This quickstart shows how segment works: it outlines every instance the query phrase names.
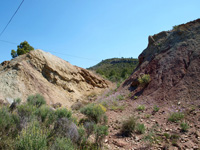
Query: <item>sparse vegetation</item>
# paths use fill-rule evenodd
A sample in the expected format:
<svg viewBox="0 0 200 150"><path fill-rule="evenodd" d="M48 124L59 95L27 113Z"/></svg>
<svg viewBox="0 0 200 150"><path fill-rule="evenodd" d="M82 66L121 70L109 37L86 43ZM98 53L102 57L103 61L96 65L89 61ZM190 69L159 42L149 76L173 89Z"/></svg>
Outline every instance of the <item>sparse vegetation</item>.
<svg viewBox="0 0 200 150"><path fill-rule="evenodd" d="M144 74L138 78L138 80L140 84L140 85L144 86L148 84L150 84L148 83L152 80L151 79L149 74Z"/></svg>
<svg viewBox="0 0 200 150"><path fill-rule="evenodd" d="M156 105L154 105L153 110L154 112L158 112L160 108Z"/></svg>
<svg viewBox="0 0 200 150"><path fill-rule="evenodd" d="M138 97L139 96L134 96L134 100L136 100Z"/></svg>
<svg viewBox="0 0 200 150"><path fill-rule="evenodd" d="M136 125L137 123L137 119L133 116L130 117L122 123L121 133L126 136L130 136L135 130Z"/></svg>
<svg viewBox="0 0 200 150"><path fill-rule="evenodd" d="M82 114L86 115L90 121L95 121L93 122L98 123L102 121L106 111L106 109L103 105L99 104L90 104L84 107L80 110Z"/></svg>
<svg viewBox="0 0 200 150"><path fill-rule="evenodd" d="M140 134L144 134L145 132L145 128L144 124L142 124L138 123L136 126L136 130L135 128L136 132L136 133Z"/></svg>
<svg viewBox="0 0 200 150"><path fill-rule="evenodd" d="M183 132L187 132L189 128L189 125L187 123L183 122L180 124L181 130Z"/></svg>
<svg viewBox="0 0 200 150"><path fill-rule="evenodd" d="M137 108L138 111L144 111L145 110L145 106L143 105L139 105Z"/></svg>
<svg viewBox="0 0 200 150"><path fill-rule="evenodd" d="M103 140L108 133L107 120L107 116L105 115L106 109L103 105L99 104L91 104L86 106L82 109L82 113L88 118L82 119L84 120L78 127L76 118L72 117L72 112L64 108L60 108L54 109L47 106L44 98L37 94L28 97L27 103L20 104L14 107L12 111L9 110L9 107L3 106L0 107L0 149L27 150L43 150L52 149L50 150L65 149L73 150L76 149L100 149L103 144ZM87 140L92 134L95 139L95 144Z"/></svg>
<svg viewBox="0 0 200 150"><path fill-rule="evenodd" d="M46 102L44 98L44 97L39 94L35 94L37 95L30 95L27 100L27 102L29 105L33 105L34 106L39 107L45 104L46 104Z"/></svg>
<svg viewBox="0 0 200 150"><path fill-rule="evenodd" d="M47 144L48 131L45 131L45 129L41 129L39 122L35 121L29 123L28 127L23 129L20 134L17 138L17 140L16 149L19 150L37 150L41 149L42 150L46 150L48 149Z"/></svg>
<svg viewBox="0 0 200 150"><path fill-rule="evenodd" d="M175 122L177 122L184 118L184 114L181 112L174 112L172 113L171 113L168 119L168 121Z"/></svg>
<svg viewBox="0 0 200 150"><path fill-rule="evenodd" d="M17 51L13 50L11 50L11 54L12 58L14 58L20 55L26 54L27 53L35 49L31 46L29 44L27 41L23 41L25 42L21 42L20 45L17 46Z"/></svg>

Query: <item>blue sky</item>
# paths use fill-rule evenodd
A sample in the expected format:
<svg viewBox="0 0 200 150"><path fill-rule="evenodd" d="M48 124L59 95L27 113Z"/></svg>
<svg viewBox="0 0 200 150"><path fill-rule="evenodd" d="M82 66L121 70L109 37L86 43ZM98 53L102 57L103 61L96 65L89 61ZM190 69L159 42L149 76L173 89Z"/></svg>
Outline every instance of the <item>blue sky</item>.
<svg viewBox="0 0 200 150"><path fill-rule="evenodd" d="M17 49L17 45L24 40L28 41L34 48L38 48L51 53L75 65L85 68L92 66L105 59L116 57L130 57L137 58L138 56L147 46L148 36L158 33L164 30L170 30L173 26L191 21L200 18L200 0L25 0L18 12L3 34L0 38L2 40L17 43L13 44L0 41L0 62L11 59L10 53L11 49ZM0 32L1 32L21 2L21 0L0 0Z"/></svg>

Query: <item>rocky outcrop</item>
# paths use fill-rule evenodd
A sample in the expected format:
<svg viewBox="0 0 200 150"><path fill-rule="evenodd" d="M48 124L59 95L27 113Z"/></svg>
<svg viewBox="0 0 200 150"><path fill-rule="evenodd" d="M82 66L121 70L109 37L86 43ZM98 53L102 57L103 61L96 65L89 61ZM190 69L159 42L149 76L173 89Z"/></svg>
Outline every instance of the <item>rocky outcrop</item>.
<svg viewBox="0 0 200 150"><path fill-rule="evenodd" d="M166 100L167 101L175 101L173 100L182 101L187 101L194 102L200 100L200 55L200 19L184 24L177 26L171 31L163 32L149 37L149 43L147 48L140 54L139 59L139 64L133 73L123 84L121 88L124 89L128 89L132 91L133 95L139 95L145 99L149 100L160 101ZM142 74L150 74L151 81L145 88L141 88L136 82L138 78Z"/></svg>
<svg viewBox="0 0 200 150"><path fill-rule="evenodd" d="M49 53L47 53L41 50L34 50L27 54L19 56L9 62L8 61L4 62L0 65L0 99L4 99L10 102L15 98L21 98L25 100L29 94L40 93L46 98L48 104L53 104L58 102L64 105L71 106L75 102L80 100L92 92L99 92L109 87L109 82L106 81L87 70L73 65Z"/></svg>

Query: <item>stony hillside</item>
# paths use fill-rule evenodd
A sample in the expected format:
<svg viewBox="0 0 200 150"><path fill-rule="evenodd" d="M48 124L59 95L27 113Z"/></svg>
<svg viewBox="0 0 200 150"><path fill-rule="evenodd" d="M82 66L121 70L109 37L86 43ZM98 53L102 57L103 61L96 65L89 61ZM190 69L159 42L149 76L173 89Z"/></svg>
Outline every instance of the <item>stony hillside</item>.
<svg viewBox="0 0 200 150"><path fill-rule="evenodd" d="M200 19L188 23L177 26L171 31L162 32L153 36L149 36L149 43L147 48L140 54L139 59L139 64L137 68L133 74L123 83L123 88L131 90L134 95L141 96L145 96L145 99L150 100L163 102L164 101L190 101L194 102L200 100L200 62ZM149 74L151 78L151 82L144 89L139 86L137 80L139 76L142 76L142 74Z"/></svg>
<svg viewBox="0 0 200 150"><path fill-rule="evenodd" d="M73 104L73 102L80 101L86 96L93 92L99 92L109 87L109 83L103 79L93 74L89 71L80 67L74 66L67 62L57 57L45 52L41 50L34 50L27 54L18 57L10 61L3 62L0 66L0 99L10 101L10 102L15 98L22 98L24 101L28 95L38 93L42 94L46 99L48 104L52 104L58 102L62 103L61 104L69 106Z"/></svg>
<svg viewBox="0 0 200 150"><path fill-rule="evenodd" d="M101 62L96 65L87 69L92 70L108 79L114 82L115 82L126 79L129 75L130 76L133 71L137 65L138 63L138 59L130 58L113 58L109 59L103 60Z"/></svg>
<svg viewBox="0 0 200 150"><path fill-rule="evenodd" d="M200 19L174 27L173 30L159 33L149 37L149 42L147 48L139 55L139 64L130 77L122 84L118 90L109 93L99 98L98 102L105 106L107 110L109 129L109 133L105 140L105 145L110 149L116 150L119 149L125 150L129 149L134 150L192 150L199 150L200 146L200 66Z"/></svg>

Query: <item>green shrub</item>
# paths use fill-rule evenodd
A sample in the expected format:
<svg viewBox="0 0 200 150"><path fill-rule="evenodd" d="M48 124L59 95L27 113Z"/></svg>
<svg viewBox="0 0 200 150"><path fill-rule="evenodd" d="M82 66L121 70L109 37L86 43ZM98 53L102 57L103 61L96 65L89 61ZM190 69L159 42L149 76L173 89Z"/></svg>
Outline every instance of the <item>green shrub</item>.
<svg viewBox="0 0 200 150"><path fill-rule="evenodd" d="M189 125L186 123L182 122L180 125L182 133L183 132L187 132L189 128Z"/></svg>
<svg viewBox="0 0 200 150"><path fill-rule="evenodd" d="M134 132L136 125L136 119L133 115L132 117L130 117L122 123L121 133L126 136L130 136L132 132L133 133Z"/></svg>
<svg viewBox="0 0 200 150"><path fill-rule="evenodd" d="M57 117L58 118L62 118L66 117L67 118L71 118L72 114L72 112L67 110L66 108L58 108L60 109L56 109L55 113Z"/></svg>
<svg viewBox="0 0 200 150"><path fill-rule="evenodd" d="M13 132L14 128L16 131L16 127L19 123L19 117L15 114L13 114L9 112L7 107L3 107L1 108L0 109L0 136L2 132L3 133L8 133L12 131Z"/></svg>
<svg viewBox="0 0 200 150"><path fill-rule="evenodd" d="M141 86L142 85L147 85L151 80L150 75L149 74L146 74L142 75L142 76L138 78L138 80Z"/></svg>
<svg viewBox="0 0 200 150"><path fill-rule="evenodd" d="M144 134L145 132L145 128L144 124L142 124L138 123L136 126L135 131L136 129L136 133L140 134Z"/></svg>
<svg viewBox="0 0 200 150"><path fill-rule="evenodd" d="M80 102L76 102L78 103L74 103L71 107L72 110L80 110L84 105Z"/></svg>
<svg viewBox="0 0 200 150"><path fill-rule="evenodd" d="M125 99L123 95L118 95L117 99L120 100L124 100Z"/></svg>
<svg viewBox="0 0 200 150"><path fill-rule="evenodd" d="M168 121L175 122L177 122L184 118L184 114L181 112L173 112L175 113L171 113L168 119Z"/></svg>
<svg viewBox="0 0 200 150"><path fill-rule="evenodd" d="M108 127L107 126L99 125L95 125L94 127L95 139L95 143L98 144L99 147L102 147L102 143L104 138L105 138L106 135L108 135Z"/></svg>
<svg viewBox="0 0 200 150"><path fill-rule="evenodd" d="M175 25L174 27L173 25L173 30L178 30L179 26Z"/></svg>
<svg viewBox="0 0 200 150"><path fill-rule="evenodd" d="M134 100L136 100L138 97L139 96L134 96Z"/></svg>
<svg viewBox="0 0 200 150"><path fill-rule="evenodd" d="M44 98L44 97L39 94L35 94L37 95L32 95L28 96L27 102L29 105L33 105L34 106L39 107L45 104L46 104L46 102Z"/></svg>
<svg viewBox="0 0 200 150"><path fill-rule="evenodd" d="M160 108L156 105L155 105L153 109L154 112L158 112Z"/></svg>
<svg viewBox="0 0 200 150"><path fill-rule="evenodd" d="M86 115L87 116L89 120L94 121L96 123L102 122L104 118L106 110L106 108L100 104L90 104L84 107L80 110L82 114Z"/></svg>
<svg viewBox="0 0 200 150"><path fill-rule="evenodd" d="M17 109L19 116L23 117L27 116L25 117L29 117L32 116L35 111L37 108L35 106L26 104L21 104L23 105L19 105L18 104Z"/></svg>
<svg viewBox="0 0 200 150"><path fill-rule="evenodd" d="M170 137L172 145L175 146L177 146L177 142L180 136L176 134L172 134Z"/></svg>
<svg viewBox="0 0 200 150"><path fill-rule="evenodd" d="M66 118L61 118L56 121L54 127L53 132L54 130L55 136L60 137L66 137L70 139L71 141L76 142L78 141L79 137L78 128L75 123L72 122L72 120L65 117Z"/></svg>
<svg viewBox="0 0 200 150"><path fill-rule="evenodd" d="M169 137L171 136L167 133L164 133L163 136L167 139L171 138Z"/></svg>
<svg viewBox="0 0 200 150"><path fill-rule="evenodd" d="M56 138L54 143L52 147L51 146L51 150L74 150L75 149L73 144L71 140L67 138L58 138L60 137Z"/></svg>
<svg viewBox="0 0 200 150"><path fill-rule="evenodd" d="M14 102L17 102L15 103L19 104L21 103L21 99L19 98L15 99Z"/></svg>
<svg viewBox="0 0 200 150"><path fill-rule="evenodd" d="M18 133L18 125L19 127L20 120L18 115L14 113L10 113L7 107L0 107L0 149L14 149L15 143L14 139L15 139Z"/></svg>
<svg viewBox="0 0 200 150"><path fill-rule="evenodd" d="M46 131L41 129L41 128L38 122L36 121L34 121L29 124L27 128L24 128L21 132L21 133L17 139L16 148L18 150L47 150L47 139L48 135Z"/></svg>
<svg viewBox="0 0 200 150"><path fill-rule="evenodd" d="M143 105L139 105L137 108L138 111L144 111L145 110L145 106Z"/></svg>
<svg viewBox="0 0 200 150"><path fill-rule="evenodd" d="M56 119L56 116L54 112L49 106L44 105L42 106L35 111L35 115L38 116L41 121L42 122L46 124L46 126L48 126L53 123Z"/></svg>

